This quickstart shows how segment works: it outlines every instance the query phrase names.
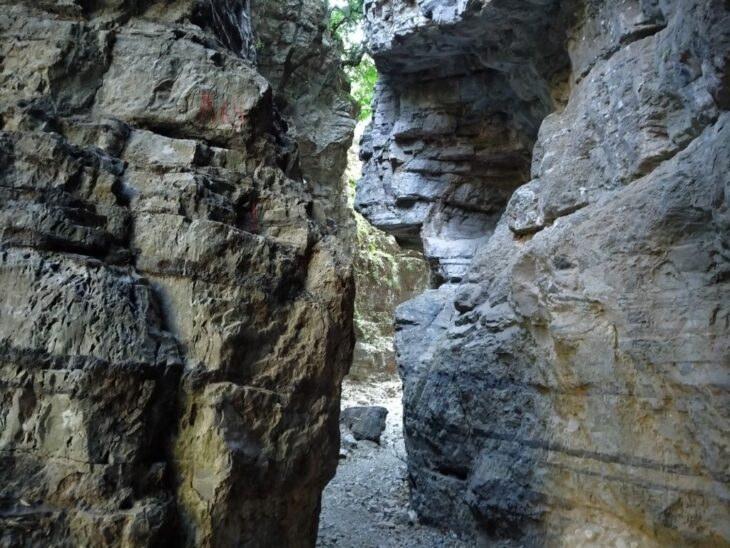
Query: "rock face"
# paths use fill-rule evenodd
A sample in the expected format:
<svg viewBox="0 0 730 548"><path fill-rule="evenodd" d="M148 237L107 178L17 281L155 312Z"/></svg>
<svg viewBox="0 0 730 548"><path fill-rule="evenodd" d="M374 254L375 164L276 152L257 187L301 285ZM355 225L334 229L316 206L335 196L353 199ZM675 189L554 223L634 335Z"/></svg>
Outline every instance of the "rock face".
<svg viewBox="0 0 730 548"><path fill-rule="evenodd" d="M423 520L478 534L483 539L521 546L730 546L728 431L730 427L730 73L730 9L722 0L629 1L372 0L367 11L371 52L381 73L373 123L362 144L366 167L358 189L358 207L368 219L428 255L440 285L397 309L397 364L405 384L405 425L413 503Z"/></svg>
<svg viewBox="0 0 730 548"><path fill-rule="evenodd" d="M300 176L298 152L274 106L275 91L255 67L250 7L244 0L214 2L39 1L3 2L0 29L1 69L0 114L0 546L305 546L314 544L321 489L333 474L338 454L339 385L352 356L353 273L330 229L314 214L313 196ZM336 188L342 175L336 162L329 173ZM323 166L319 181L323 185L328 175Z"/></svg>
<svg viewBox="0 0 730 548"><path fill-rule="evenodd" d="M377 2L369 4L370 48L382 76L378 85L373 121L362 143L361 156L365 161L364 180L357 195L356 208L376 226L393 234L402 245L422 250L432 264L439 281L460 281L475 253L489 239L512 192L529 177L531 149L540 123L553 107L551 81L567 71L568 59L561 49L563 15L555 9L536 10L530 2L516 8L492 9L494 20L475 14L475 7L470 7L465 18L452 12L457 8L436 7L437 2ZM519 49L509 45L514 41L520 41ZM491 24L489 32L484 31L488 20ZM450 18L459 20L458 28Z"/></svg>
<svg viewBox="0 0 730 548"><path fill-rule="evenodd" d="M347 166L347 156L353 137L357 107L349 92L349 84L340 66L340 51L327 30L325 1L319 0L252 0L252 21L257 47L257 65L264 76L271 82L278 106L289 122L289 132L298 142L302 173L314 198L313 215L322 222L340 228L340 239L346 239L351 228L351 209L348 205L348 195L345 178L334 179L332 173L343 174Z"/></svg>
<svg viewBox="0 0 730 548"><path fill-rule="evenodd" d="M401 248L393 237L374 227L357 212L349 209L354 222L353 263L356 281L356 291L354 324L356 339L352 365L348 374L351 381L379 381L398 377L395 359L393 312L397 305L411 299L429 287L430 269L419 252ZM355 141L348 152L348 165L346 176L350 193L353 198L355 184L362 171L362 164L359 160L359 141L366 123L362 122L356 126Z"/></svg>
<svg viewBox="0 0 730 548"><path fill-rule="evenodd" d="M356 253L353 259L356 281L355 319L354 323L356 339L352 366L348 375L352 381L373 381L396 377L397 373L395 358L393 312L398 305L416 296L429 286L429 269L421 254L415 251L401 249L392 237L373 227L355 212L356 234Z"/></svg>

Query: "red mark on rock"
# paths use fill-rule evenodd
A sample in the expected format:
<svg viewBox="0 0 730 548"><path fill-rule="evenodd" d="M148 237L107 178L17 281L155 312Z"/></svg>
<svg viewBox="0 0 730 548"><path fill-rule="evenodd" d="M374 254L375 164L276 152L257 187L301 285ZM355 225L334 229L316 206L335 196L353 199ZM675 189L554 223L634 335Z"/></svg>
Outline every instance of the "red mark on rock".
<svg viewBox="0 0 730 548"><path fill-rule="evenodd" d="M200 100L199 117L205 120L213 120L216 115L215 111L213 91L208 89L201 89L200 94Z"/></svg>
<svg viewBox="0 0 730 548"><path fill-rule="evenodd" d="M230 105L228 101L224 99L219 103L215 90L205 88L201 88L200 93L200 102L198 116L201 120L218 124L229 124L237 131L242 131L246 124L246 115L236 104Z"/></svg>

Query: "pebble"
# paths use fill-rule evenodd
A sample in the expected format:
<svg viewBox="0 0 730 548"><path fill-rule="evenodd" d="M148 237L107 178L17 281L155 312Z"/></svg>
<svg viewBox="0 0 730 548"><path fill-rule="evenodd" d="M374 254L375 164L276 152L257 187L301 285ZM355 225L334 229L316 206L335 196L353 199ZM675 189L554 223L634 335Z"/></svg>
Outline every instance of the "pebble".
<svg viewBox="0 0 730 548"><path fill-rule="evenodd" d="M407 513L409 523L412 525L416 523L418 518L417 514L414 510L410 509Z"/></svg>

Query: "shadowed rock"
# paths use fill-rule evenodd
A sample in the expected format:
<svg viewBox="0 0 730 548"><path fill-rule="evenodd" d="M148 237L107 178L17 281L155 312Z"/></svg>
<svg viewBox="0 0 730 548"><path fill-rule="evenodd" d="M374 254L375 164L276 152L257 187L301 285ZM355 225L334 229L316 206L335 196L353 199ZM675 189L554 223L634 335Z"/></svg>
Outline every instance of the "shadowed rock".
<svg viewBox="0 0 730 548"><path fill-rule="evenodd" d="M658 2L461 0L443 2L373 0L367 11L370 50L380 71L373 122L363 141L364 175L359 184L357 206L369 220L429 256L439 286L398 307L396 315L396 354L404 386L404 423L413 503L423 521L479 533L485 541L520 546L632 545L643 546L708 546L730 544L727 497L730 378L728 212L730 11L723 0Z"/></svg>
<svg viewBox="0 0 730 548"><path fill-rule="evenodd" d="M1 2L0 43L3 73L0 102L0 546L302 546L315 544L321 490L334 473L338 454L339 385L351 361L354 288L350 262L326 220L313 214L314 197L301 177L297 148L275 106L276 92L255 67L248 2L240 0L204 1L28 1ZM347 143L353 123L344 110L335 148ZM341 170L335 162L331 172L320 171L320 184L340 185ZM343 78L337 63L332 61L321 77ZM322 208L340 207L320 197Z"/></svg>
<svg viewBox="0 0 730 548"><path fill-rule="evenodd" d="M341 420L344 424L352 433L356 440L367 440L380 443L380 437L385 428L386 419L388 412L386 408L378 406L349 407L342 411Z"/></svg>

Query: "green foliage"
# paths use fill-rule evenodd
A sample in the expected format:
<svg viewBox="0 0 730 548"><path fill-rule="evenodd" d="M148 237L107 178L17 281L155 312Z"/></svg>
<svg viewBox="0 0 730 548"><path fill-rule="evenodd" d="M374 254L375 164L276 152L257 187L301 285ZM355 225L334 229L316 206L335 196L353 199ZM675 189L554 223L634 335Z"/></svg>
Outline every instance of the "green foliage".
<svg viewBox="0 0 730 548"><path fill-rule="evenodd" d="M377 71L374 62L370 56L364 55L359 64L353 67L348 67L346 71L351 81L352 88L351 93L353 97L360 106L359 120L362 121L370 118L372 114L372 105L377 77Z"/></svg>
<svg viewBox="0 0 730 548"><path fill-rule="evenodd" d="M359 120L367 120L372 114L372 102L377 76L377 72L374 62L365 52L364 38L362 30L363 6L364 0L337 0L329 9L329 25L331 34L342 46L342 61L352 85L352 96L360 106Z"/></svg>
<svg viewBox="0 0 730 548"><path fill-rule="evenodd" d="M364 0L338 0L330 9L330 29L333 35L347 45L349 37L354 35L362 20L364 7L363 6Z"/></svg>

